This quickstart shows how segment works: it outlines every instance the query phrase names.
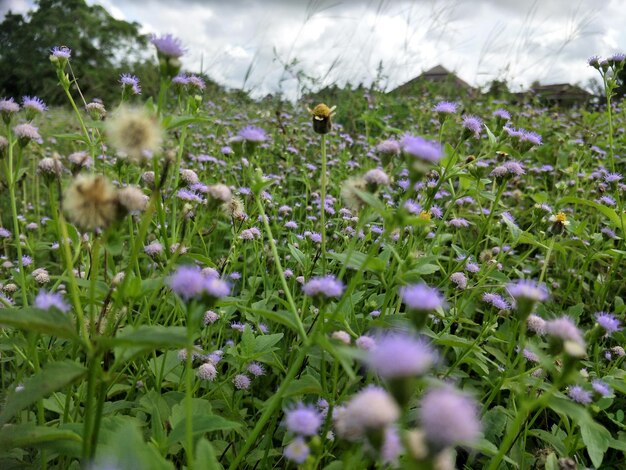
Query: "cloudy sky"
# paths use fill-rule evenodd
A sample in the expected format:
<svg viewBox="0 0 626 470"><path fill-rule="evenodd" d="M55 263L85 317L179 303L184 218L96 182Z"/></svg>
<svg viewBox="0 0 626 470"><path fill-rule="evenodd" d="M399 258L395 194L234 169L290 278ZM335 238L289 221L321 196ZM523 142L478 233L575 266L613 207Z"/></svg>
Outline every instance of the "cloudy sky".
<svg viewBox="0 0 626 470"><path fill-rule="evenodd" d="M329 0L89 0L90 4L102 4L114 17L140 22L145 32L174 34L182 39L188 51L184 59L185 68L193 72L204 71L219 83L234 88L244 88L257 96L281 90L292 99L297 93L299 83L321 85L350 82L370 84L377 76L378 65L382 64L382 86L389 90L440 63L471 84L482 85L495 78L507 79L512 89L517 90L536 80L546 83L571 82L585 85L596 71L586 66L586 59L593 54L608 55L626 49L626 10L622 0ZM32 0L0 0L0 17L8 9L23 13L33 4Z"/></svg>

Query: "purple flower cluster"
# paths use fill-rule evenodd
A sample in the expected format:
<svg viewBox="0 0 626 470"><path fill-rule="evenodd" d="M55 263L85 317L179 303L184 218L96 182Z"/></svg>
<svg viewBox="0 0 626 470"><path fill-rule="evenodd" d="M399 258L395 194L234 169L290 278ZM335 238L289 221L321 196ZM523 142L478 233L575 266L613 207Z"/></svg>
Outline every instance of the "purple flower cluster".
<svg viewBox="0 0 626 470"><path fill-rule="evenodd" d="M335 297L340 297L343 293L344 287L343 283L331 275L328 275L323 277L315 277L311 279L304 285L302 289L305 294L312 297L324 297L328 298Z"/></svg>
<svg viewBox="0 0 626 470"><path fill-rule="evenodd" d="M407 134L401 139L400 144L403 151L407 154L430 163L437 163L443 156L443 150L440 144L436 142L427 140L421 137Z"/></svg>
<svg viewBox="0 0 626 470"><path fill-rule="evenodd" d="M156 48L159 54L167 57L174 58L178 58L182 56L185 52L185 51L180 40L171 34L168 34L159 36L153 35L150 37L150 41Z"/></svg>
<svg viewBox="0 0 626 470"><path fill-rule="evenodd" d="M424 340L403 332L391 332L377 338L374 346L370 349L366 359L367 365L382 378L388 379L392 378L418 376L426 373L435 364L437 357L432 347Z"/></svg>
<svg viewBox="0 0 626 470"><path fill-rule="evenodd" d="M444 299L438 289L430 287L423 283L419 283L401 288L400 293L403 303L410 309L416 311L431 312L445 305Z"/></svg>
<svg viewBox="0 0 626 470"><path fill-rule="evenodd" d="M217 275L203 274L199 267L195 266L180 266L168 279L168 284L170 288L184 300L188 301L193 298L198 298L204 295L214 298L221 298L230 294L230 287L228 283L220 279Z"/></svg>
<svg viewBox="0 0 626 470"><path fill-rule="evenodd" d="M54 308L62 312L66 313L70 310L70 306L64 301L63 296L59 293L48 292L48 291L41 289L38 293L35 299L35 307L39 309L47 311Z"/></svg>

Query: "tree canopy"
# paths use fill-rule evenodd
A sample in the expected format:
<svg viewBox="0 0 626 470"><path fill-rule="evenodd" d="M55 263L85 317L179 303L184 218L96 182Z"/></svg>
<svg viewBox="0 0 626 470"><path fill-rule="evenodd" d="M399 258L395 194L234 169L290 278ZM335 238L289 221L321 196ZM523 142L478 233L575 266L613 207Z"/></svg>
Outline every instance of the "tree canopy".
<svg viewBox="0 0 626 470"><path fill-rule="evenodd" d="M107 101L119 95L119 89L116 82L120 72L141 73L142 87L147 91L156 84L157 76L147 51L148 38L140 33L140 25L113 18L104 8L98 5L88 6L84 0L37 0L36 9L24 15L9 12L0 26L0 96L11 96L18 98L24 95L37 95L50 104L65 103L62 90L58 85L54 68L48 61L51 47L65 45L72 49L72 70L79 81L81 91L90 98L99 97Z"/></svg>

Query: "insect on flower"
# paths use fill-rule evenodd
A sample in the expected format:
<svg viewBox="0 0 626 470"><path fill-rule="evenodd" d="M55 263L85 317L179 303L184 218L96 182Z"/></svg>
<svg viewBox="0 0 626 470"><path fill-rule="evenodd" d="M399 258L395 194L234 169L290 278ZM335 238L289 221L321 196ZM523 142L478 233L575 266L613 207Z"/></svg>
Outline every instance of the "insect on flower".
<svg viewBox="0 0 626 470"><path fill-rule="evenodd" d="M324 103L320 103L312 109L307 108L309 113L313 116L313 128L316 133L321 134L325 134L329 133L332 127L331 119L336 109L336 105L330 108Z"/></svg>

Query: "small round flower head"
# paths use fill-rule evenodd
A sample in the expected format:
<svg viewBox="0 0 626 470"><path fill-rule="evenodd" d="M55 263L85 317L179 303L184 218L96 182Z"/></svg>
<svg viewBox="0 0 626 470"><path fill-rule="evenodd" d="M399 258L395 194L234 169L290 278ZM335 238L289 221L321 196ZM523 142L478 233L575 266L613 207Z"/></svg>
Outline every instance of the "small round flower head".
<svg viewBox="0 0 626 470"><path fill-rule="evenodd" d="M251 380L250 379L247 375L243 374L237 374L233 379L233 383L238 390L248 390L251 384Z"/></svg>
<svg viewBox="0 0 626 470"><path fill-rule="evenodd" d="M563 341L571 341L584 347L585 342L580 331L576 326L572 319L566 316L563 316L552 320L546 321L545 326L545 330L548 335Z"/></svg>
<svg viewBox="0 0 626 470"><path fill-rule="evenodd" d="M377 339L374 347L370 349L365 360L369 367L381 378L388 379L403 377L421 376L433 367L436 361L436 353L426 341L403 332L394 332L383 335Z"/></svg>
<svg viewBox="0 0 626 470"><path fill-rule="evenodd" d="M149 245L144 246L144 253L145 253L150 256L156 256L162 253L163 251L163 245L159 242L155 240L148 244Z"/></svg>
<svg viewBox="0 0 626 470"><path fill-rule="evenodd" d="M38 293L35 299L35 307L42 310L49 310L52 308L58 309L60 311L65 313L69 311L70 307L63 299L62 295L59 293L53 293L42 289Z"/></svg>
<svg viewBox="0 0 626 470"><path fill-rule="evenodd" d="M93 120L98 120L103 119L107 113L105 106L101 102L95 101L85 104L85 108Z"/></svg>
<svg viewBox="0 0 626 470"><path fill-rule="evenodd" d="M609 313L605 312L597 312L595 315L596 322L604 329L607 335L609 335L620 330L621 326L620 321L613 315Z"/></svg>
<svg viewBox="0 0 626 470"><path fill-rule="evenodd" d="M510 310L510 304L503 299L503 297L498 294L492 293L483 293L482 300L500 310Z"/></svg>
<svg viewBox="0 0 626 470"><path fill-rule="evenodd" d="M259 377L265 375L265 369L262 364L261 364L257 362L253 362L248 365L246 369L249 373L255 377Z"/></svg>
<svg viewBox="0 0 626 470"><path fill-rule="evenodd" d="M403 449L401 439L397 427L393 426L388 426L385 430L383 445L381 449L381 458L384 464L392 464L393 468L397 466L395 464Z"/></svg>
<svg viewBox="0 0 626 470"><path fill-rule="evenodd" d="M111 143L117 150L136 163L152 157L153 154L159 151L162 140L162 131L158 123L154 117L149 115L143 108L139 108L121 107L112 118L107 121L107 134Z"/></svg>
<svg viewBox="0 0 626 470"><path fill-rule="evenodd" d="M546 321L536 315L532 314L527 317L527 328L538 335L543 336L546 332Z"/></svg>
<svg viewBox="0 0 626 470"><path fill-rule="evenodd" d="M217 377L217 371L215 365L211 362L207 362L199 366L197 371L197 375L201 380L205 380L212 381Z"/></svg>
<svg viewBox="0 0 626 470"><path fill-rule="evenodd" d="M298 436L289 444L285 448L283 454L286 459L295 463L300 464L304 463L310 454L310 449L302 437Z"/></svg>
<svg viewBox="0 0 626 470"><path fill-rule="evenodd" d="M13 129L14 134L21 142L26 143L32 140L37 141L41 141L41 137L36 127L28 123L24 123L16 125Z"/></svg>
<svg viewBox="0 0 626 470"><path fill-rule="evenodd" d="M434 449L439 450L449 447L453 447L459 444L472 444L478 440L481 429L481 425L476 404L473 399L449 386L437 388L432 388L426 392L422 399L420 417L422 428L426 434L426 440Z"/></svg>
<svg viewBox="0 0 626 470"><path fill-rule="evenodd" d="M505 121L510 121L511 117L510 113L506 110L500 108L495 110L494 109L493 116L495 117Z"/></svg>
<svg viewBox="0 0 626 470"><path fill-rule="evenodd" d="M438 289L430 287L423 283L413 284L401 288L400 293L403 303L410 309L416 311L430 312L444 306L445 303L443 297Z"/></svg>
<svg viewBox="0 0 626 470"><path fill-rule="evenodd" d="M570 224L570 220L567 220L567 215L563 212L559 212L559 213L551 215L549 219L549 221L554 223L556 225L566 226Z"/></svg>
<svg viewBox="0 0 626 470"><path fill-rule="evenodd" d="M201 270L196 266L179 266L176 270L168 279L168 286L185 301L201 296L204 290L206 278L202 274Z"/></svg>
<svg viewBox="0 0 626 470"><path fill-rule="evenodd" d="M42 175L57 178L61 176L64 168L62 163L58 158L50 157L45 157L40 160L37 166L38 172Z"/></svg>
<svg viewBox="0 0 626 470"><path fill-rule="evenodd" d="M232 197L231 191L229 187L223 184L217 184L208 186L208 196L212 199L220 203L227 204L231 201Z"/></svg>
<svg viewBox="0 0 626 470"><path fill-rule="evenodd" d="M225 297L229 295L231 290L231 285L227 282L221 279L214 277L205 277L204 282L204 293L210 297L217 299Z"/></svg>
<svg viewBox="0 0 626 470"><path fill-rule="evenodd" d="M24 96L22 99L23 108L30 112L34 114L40 114L47 110L47 107L43 101L39 97L34 97Z"/></svg>
<svg viewBox="0 0 626 470"><path fill-rule="evenodd" d="M119 204L115 189L105 177L100 175L78 175L65 192L64 203L64 208L70 220L80 228L91 231L100 228L105 229L117 219L119 214Z"/></svg>
<svg viewBox="0 0 626 470"><path fill-rule="evenodd" d="M215 312L211 310L207 310L204 315L204 316L203 320L205 325L207 325L212 324L219 320L220 316Z"/></svg>
<svg viewBox="0 0 626 470"><path fill-rule="evenodd" d="M371 337L366 335L361 335L363 336L358 337L355 343L358 348L367 351L369 351L376 347L376 341L375 339Z"/></svg>
<svg viewBox="0 0 626 470"><path fill-rule="evenodd" d="M383 170L377 169L372 169L364 174L363 178L368 185L379 186L385 186L389 184L389 178L387 174Z"/></svg>
<svg viewBox="0 0 626 470"><path fill-rule="evenodd" d="M151 35L150 41L156 48L158 53L164 56L172 58L178 58L182 56L185 52L181 40L177 38L170 34L166 34L161 36Z"/></svg>
<svg viewBox="0 0 626 470"><path fill-rule="evenodd" d="M468 281L466 275L462 272L456 272L450 275L450 279L458 288L462 290L466 288L467 287L467 283Z"/></svg>
<svg viewBox="0 0 626 470"><path fill-rule="evenodd" d="M93 162L90 155L84 151L77 151L79 152L74 152L68 156L68 159L71 164L77 168L88 168L92 166Z"/></svg>
<svg viewBox="0 0 626 470"><path fill-rule="evenodd" d="M383 141L378 144L375 149L377 153L384 155L388 155L395 156L399 155L401 151L401 145L397 140L393 139L389 139L384 141Z"/></svg>
<svg viewBox="0 0 626 470"><path fill-rule="evenodd" d="M593 380L592 381L592 388L595 393L602 397L606 397L611 396L613 392L610 386L603 381L599 379L595 379Z"/></svg>
<svg viewBox="0 0 626 470"><path fill-rule="evenodd" d="M568 396L574 401L581 404L590 404L592 401L592 393L586 390L582 387L578 385L575 385L568 388Z"/></svg>
<svg viewBox="0 0 626 470"><path fill-rule="evenodd" d="M400 410L392 397L383 389L374 385L370 385L359 392L352 398L345 408L338 412L335 423L337 434L341 437L351 441L355 441L361 439L369 431L377 431L383 429L397 420L400 415Z"/></svg>
<svg viewBox="0 0 626 470"><path fill-rule="evenodd" d="M537 146L542 144L542 136L535 132L524 130L520 130L521 133L520 138L520 142L526 142L532 145L537 145Z"/></svg>
<svg viewBox="0 0 626 470"><path fill-rule="evenodd" d="M510 174L514 176L520 176L526 173L523 167L519 162L513 161L509 161L505 163L504 162L503 166L507 171Z"/></svg>
<svg viewBox="0 0 626 470"><path fill-rule="evenodd" d="M322 418L318 410L312 406L299 403L293 408L286 411L285 425L289 431L295 434L303 436L312 436L317 434L322 423Z"/></svg>
<svg viewBox="0 0 626 470"><path fill-rule="evenodd" d="M141 88L139 83L139 79L136 76L126 73L120 75L120 79L119 81L123 88L130 91L136 95L141 93Z"/></svg>
<svg viewBox="0 0 626 470"><path fill-rule="evenodd" d="M267 139L267 135L265 131L261 128L254 126L247 126L242 128L236 136L241 140L248 142L258 143L263 142Z"/></svg>
<svg viewBox="0 0 626 470"><path fill-rule="evenodd" d="M433 109L434 112L445 114L451 114L456 113L458 105L456 103L447 101L441 101L434 106Z"/></svg>
<svg viewBox="0 0 626 470"><path fill-rule="evenodd" d="M331 334L331 338L340 342L346 345L350 345L351 343L351 338L349 334L345 331L341 330L337 330L339 331L335 331Z"/></svg>
<svg viewBox="0 0 626 470"><path fill-rule="evenodd" d="M413 156L421 160L431 163L437 163L443 156L443 151L441 145L436 142L427 140L417 136L413 136L406 134L400 142L402 149L406 154Z"/></svg>
<svg viewBox="0 0 626 470"><path fill-rule="evenodd" d="M51 51L52 56L58 59L63 59L67 60L70 59L71 55L71 49L65 46L55 46Z"/></svg>
<svg viewBox="0 0 626 470"><path fill-rule="evenodd" d="M13 98L2 98L0 101L0 112L4 115L11 115L19 112L20 108L19 104L15 102Z"/></svg>
<svg viewBox="0 0 626 470"><path fill-rule="evenodd" d="M145 210L149 199L138 187L128 186L118 190L117 193L118 202L124 210L130 213L137 213Z"/></svg>
<svg viewBox="0 0 626 470"><path fill-rule="evenodd" d="M201 77L194 75L190 75L188 78L188 84L190 87L199 91L203 91L206 87L206 85L204 81Z"/></svg>
<svg viewBox="0 0 626 470"><path fill-rule="evenodd" d="M305 294L312 297L324 297L328 298L335 297L339 297L343 294L344 287L343 283L335 278L333 275L328 275L323 277L315 277L309 280L302 288Z"/></svg>
<svg viewBox="0 0 626 470"><path fill-rule="evenodd" d="M520 280L507 284L506 289L511 296L516 300L519 301L524 299L536 302L542 302L548 299L549 295L548 291L545 285L541 284L529 279L520 279Z"/></svg>
<svg viewBox="0 0 626 470"><path fill-rule="evenodd" d="M47 270L43 268L38 268L34 270L31 274L33 278L39 285L47 284L50 280L49 274Z"/></svg>
<svg viewBox="0 0 626 470"><path fill-rule="evenodd" d="M463 126L466 131L469 135L473 134L475 138L479 138L481 133L483 124L481 119L475 116L471 115L463 115Z"/></svg>

